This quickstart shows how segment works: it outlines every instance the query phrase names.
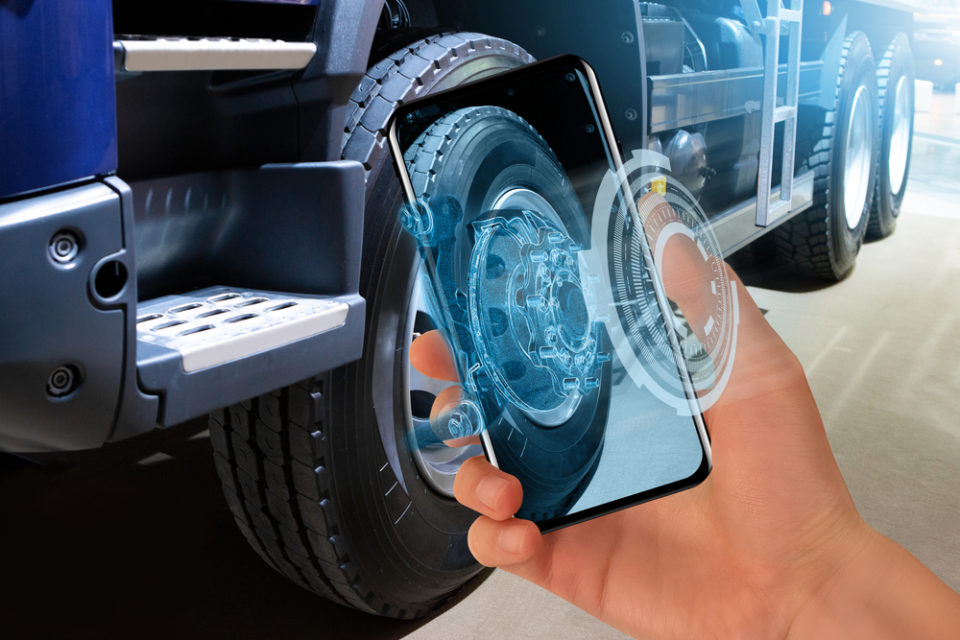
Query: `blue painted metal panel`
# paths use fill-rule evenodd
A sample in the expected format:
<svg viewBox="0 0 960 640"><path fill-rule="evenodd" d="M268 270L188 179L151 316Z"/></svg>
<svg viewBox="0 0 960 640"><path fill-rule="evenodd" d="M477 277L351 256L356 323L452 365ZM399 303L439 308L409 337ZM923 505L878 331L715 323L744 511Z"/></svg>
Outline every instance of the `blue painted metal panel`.
<svg viewBox="0 0 960 640"><path fill-rule="evenodd" d="M111 0L1 0L0 5L0 198L114 171L117 166L116 116L112 43L113 42Z"/></svg>
<svg viewBox="0 0 960 640"><path fill-rule="evenodd" d="M234 1L264 3L285 4L292 4L310 6L316 6L320 4L321 0L236 0Z"/></svg>

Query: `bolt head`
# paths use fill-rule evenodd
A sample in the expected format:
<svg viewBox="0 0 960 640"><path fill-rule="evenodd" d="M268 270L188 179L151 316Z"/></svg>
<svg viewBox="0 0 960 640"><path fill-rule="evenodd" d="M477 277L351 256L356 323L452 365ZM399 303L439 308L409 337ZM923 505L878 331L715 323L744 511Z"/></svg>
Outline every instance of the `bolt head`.
<svg viewBox="0 0 960 640"><path fill-rule="evenodd" d="M48 377L46 387L48 395L54 398L62 398L71 394L79 387L81 382L79 372L71 365L62 365L53 370Z"/></svg>
<svg viewBox="0 0 960 640"><path fill-rule="evenodd" d="M80 248L80 242L78 237L71 231L59 231L51 240L48 247L48 251L51 258L56 264L65 265L72 263L78 257Z"/></svg>

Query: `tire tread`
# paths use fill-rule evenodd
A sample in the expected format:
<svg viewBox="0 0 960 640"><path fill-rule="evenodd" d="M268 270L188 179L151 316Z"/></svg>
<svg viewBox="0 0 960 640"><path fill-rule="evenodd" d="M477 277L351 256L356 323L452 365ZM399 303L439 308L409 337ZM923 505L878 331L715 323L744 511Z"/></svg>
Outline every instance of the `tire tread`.
<svg viewBox="0 0 960 640"><path fill-rule="evenodd" d="M341 158L360 160L364 165L367 177L379 167L388 153L386 127L390 114L399 105L425 94L428 90L428 76L441 74L457 59L473 51L501 52L523 58L528 63L534 59L517 45L506 40L472 32L441 34L425 38L400 49L370 68L351 97L348 107L344 141L341 150ZM356 153L360 149L368 149L369 153Z"/></svg>
<svg viewBox="0 0 960 640"><path fill-rule="evenodd" d="M795 265L802 271L824 280L837 281L846 274L837 272L834 262L830 224L830 212L829 203L832 186L832 158L834 151L838 112L845 73L851 49L862 35L857 31L847 37L841 51L838 77L834 87L834 108L824 112L822 125L802 128L798 131L798 148L811 150L808 157L801 162L814 173L813 201L810 207L773 231L776 254L781 260Z"/></svg>
<svg viewBox="0 0 960 640"><path fill-rule="evenodd" d="M456 133L472 121L481 118L492 116L501 116L517 123L528 131L531 136L542 143L544 149L552 151L540 134L522 117L501 107L489 106L481 106L461 109L446 115L432 124L425 132L424 139L407 150L405 160L418 197L427 198L434 195L431 191L437 172L436 167L455 143Z"/></svg>
<svg viewBox="0 0 960 640"><path fill-rule="evenodd" d="M382 600L365 580L351 559L350 545L341 534L340 515L327 459L332 459L328 433L331 409L323 388L330 388L330 372L302 382L210 414L209 423L215 463L228 505L240 530L256 553L270 566L293 581L337 603L378 615L407 619L422 616L436 605L402 608ZM341 157L363 162L368 191L389 155L385 126L395 106L429 91L432 77L474 53L505 53L528 62L533 58L512 42L475 33L433 35L407 46L370 67L349 99Z"/></svg>
<svg viewBox="0 0 960 640"><path fill-rule="evenodd" d="M886 108L886 95L891 71L895 57L904 43L909 51L909 42L902 32L891 40L877 66L878 90L879 135L877 139L883 141L884 119ZM886 227L881 219L882 195L881 181L882 177L881 172L885 166L882 158L876 163L875 192L874 198L870 211L870 216L867 228L867 237L875 239L886 237L894 231L893 226ZM895 217L892 225L896 224Z"/></svg>
<svg viewBox="0 0 960 640"><path fill-rule="evenodd" d="M312 590L335 602L373 613L380 613L376 604L363 598L361 585L351 583L349 558L338 552L335 542L336 521L322 504L329 501L329 488L325 483L323 426L325 422L322 378L270 393L212 414L209 423L217 469L223 481L223 491L239 528L256 552L278 571L304 588ZM309 428L292 420L288 408L292 404L297 405L298 418L306 417ZM303 443L313 441L313 460L304 461ZM311 402L302 401L291 403L292 394L306 394ZM303 404L310 406L309 415L303 416ZM299 442L295 457L292 442Z"/></svg>

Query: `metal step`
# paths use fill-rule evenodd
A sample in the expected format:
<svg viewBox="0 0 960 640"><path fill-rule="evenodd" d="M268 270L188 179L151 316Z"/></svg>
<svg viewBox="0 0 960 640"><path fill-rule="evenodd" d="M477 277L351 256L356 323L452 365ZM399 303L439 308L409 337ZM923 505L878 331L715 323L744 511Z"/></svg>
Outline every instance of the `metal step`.
<svg viewBox="0 0 960 640"><path fill-rule="evenodd" d="M781 9L779 13L779 19L781 23L800 23L802 20L802 10Z"/></svg>
<svg viewBox="0 0 960 640"><path fill-rule="evenodd" d="M196 38L132 38L113 41L117 69L132 72L218 70L295 70L305 68L316 54L317 47L315 43L261 39Z"/></svg>
<svg viewBox="0 0 960 640"><path fill-rule="evenodd" d="M136 353L138 386L145 392L161 397L158 424L170 426L234 403L289 385L355 360L361 351L365 320L365 302L356 292L332 296L295 294L222 286L216 286L147 301L138 305Z"/></svg>
<svg viewBox="0 0 960 640"><path fill-rule="evenodd" d="M328 331L344 324L349 308L347 304L334 298L296 296L263 291L240 290L227 287L210 287L186 294L158 299L138 307L137 328L138 341L168 348L180 352L183 370L189 373L216 366Z"/></svg>
<svg viewBox="0 0 960 640"><path fill-rule="evenodd" d="M796 117L797 113L797 108L792 106L782 106L776 108L774 114L774 122L782 122Z"/></svg>

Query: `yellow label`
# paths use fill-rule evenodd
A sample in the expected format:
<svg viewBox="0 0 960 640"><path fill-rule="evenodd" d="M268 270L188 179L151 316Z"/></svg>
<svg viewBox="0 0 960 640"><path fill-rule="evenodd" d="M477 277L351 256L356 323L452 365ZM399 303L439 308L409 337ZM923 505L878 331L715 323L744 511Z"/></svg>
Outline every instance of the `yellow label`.
<svg viewBox="0 0 960 640"><path fill-rule="evenodd" d="M659 177L652 180L652 191L653 191L661 195L666 195L667 186L667 182L665 177Z"/></svg>

